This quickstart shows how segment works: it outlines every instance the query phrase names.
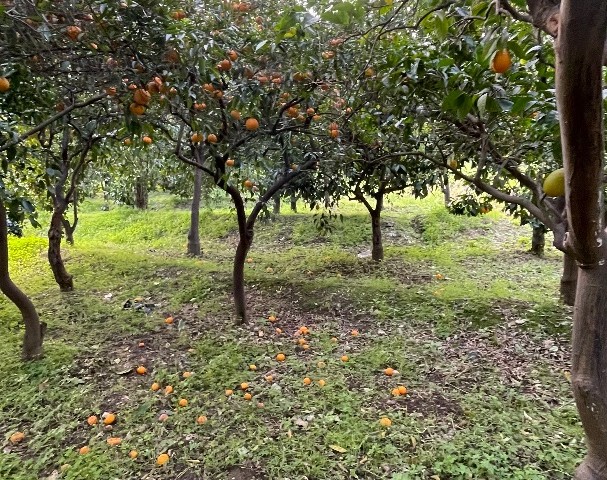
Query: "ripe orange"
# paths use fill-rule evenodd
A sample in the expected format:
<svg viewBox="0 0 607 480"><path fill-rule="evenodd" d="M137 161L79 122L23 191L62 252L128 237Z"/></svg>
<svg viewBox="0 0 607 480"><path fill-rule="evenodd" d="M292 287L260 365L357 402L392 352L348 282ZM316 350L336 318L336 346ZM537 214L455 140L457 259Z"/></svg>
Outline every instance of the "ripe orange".
<svg viewBox="0 0 607 480"><path fill-rule="evenodd" d="M286 357L283 353L279 353L278 355L277 353L276 360L280 362L281 362L285 361Z"/></svg>
<svg viewBox="0 0 607 480"><path fill-rule="evenodd" d="M241 113L237 110L232 110L230 113L230 115L233 119L238 121L239 120L241 119Z"/></svg>
<svg viewBox="0 0 607 480"><path fill-rule="evenodd" d="M164 453L162 454L161 454L157 457L156 464L158 466L162 466L166 464L169 460L170 458L168 454Z"/></svg>
<svg viewBox="0 0 607 480"><path fill-rule="evenodd" d="M203 135L200 133L194 133L193 135L192 133L191 139L192 143L199 143L203 141Z"/></svg>
<svg viewBox="0 0 607 480"><path fill-rule="evenodd" d="M151 386L151 390L154 391L158 391L160 388L160 384L156 382L154 382Z"/></svg>
<svg viewBox="0 0 607 480"><path fill-rule="evenodd" d="M231 61L227 59L223 59L225 60L220 61L218 65L217 66L218 70L223 71L228 71L231 69L232 65Z"/></svg>
<svg viewBox="0 0 607 480"><path fill-rule="evenodd" d="M306 111L307 115L312 116L316 113L315 112L314 108L310 108L312 107L308 108L307 109Z"/></svg>
<svg viewBox="0 0 607 480"><path fill-rule="evenodd" d="M214 134L209 134L207 137L207 141L210 143L214 144L217 143L217 136Z"/></svg>
<svg viewBox="0 0 607 480"><path fill-rule="evenodd" d="M140 375L143 375L147 373L147 371L146 367L142 366L138 366L136 369L136 373Z"/></svg>
<svg viewBox="0 0 607 480"><path fill-rule="evenodd" d="M227 161L226 159L225 165L229 167L233 167L235 165L235 161L232 159L228 159Z"/></svg>
<svg viewBox="0 0 607 480"><path fill-rule="evenodd" d="M277 319L275 315L270 315L268 318L269 321L272 322L272 323L277 321Z"/></svg>
<svg viewBox="0 0 607 480"><path fill-rule="evenodd" d="M382 417L380 420L380 425L384 427L389 427L392 425L392 421L388 418L386 417Z"/></svg>
<svg viewBox="0 0 607 480"><path fill-rule="evenodd" d="M171 17L176 20L181 20L187 17L185 13L183 10L178 10L171 13Z"/></svg>
<svg viewBox="0 0 607 480"><path fill-rule="evenodd" d="M126 138L123 142L124 144L128 146L131 145L132 141L130 138Z"/></svg>
<svg viewBox="0 0 607 480"><path fill-rule="evenodd" d="M249 366L249 370L254 371L258 370L257 369L257 366L254 364L250 364Z"/></svg>
<svg viewBox="0 0 607 480"><path fill-rule="evenodd" d="M170 316L166 318L165 321L166 324L171 324L175 321L174 320L172 316Z"/></svg>
<svg viewBox="0 0 607 480"><path fill-rule="evenodd" d="M134 83L130 83L132 84L129 84L127 88L130 90L134 91L135 90L138 88L136 84Z"/></svg>
<svg viewBox="0 0 607 480"><path fill-rule="evenodd" d="M331 59L335 57L335 52L333 51L326 51L322 53L322 58L326 60L327 60Z"/></svg>
<svg viewBox="0 0 607 480"><path fill-rule="evenodd" d="M384 370L385 375L390 376L392 376L395 372L393 368L389 367Z"/></svg>
<svg viewBox="0 0 607 480"><path fill-rule="evenodd" d="M135 450L131 450L129 453L129 457L132 459L133 459L137 458L138 454L139 453Z"/></svg>
<svg viewBox="0 0 607 480"><path fill-rule="evenodd" d="M407 388L404 386L398 386L398 390L401 395L406 395L407 393Z"/></svg>
<svg viewBox="0 0 607 480"><path fill-rule="evenodd" d="M507 49L497 50L491 62L491 68L494 72L499 73L504 73L511 67L512 63L511 57L509 52Z"/></svg>
<svg viewBox="0 0 607 480"><path fill-rule="evenodd" d="M178 403L179 406L182 407L186 407L188 404L188 400L184 398L181 398Z"/></svg>
<svg viewBox="0 0 607 480"><path fill-rule="evenodd" d="M248 401L252 399L252 394L247 392L247 393L244 394L243 398Z"/></svg>
<svg viewBox="0 0 607 480"><path fill-rule="evenodd" d="M366 69L364 73L367 78L373 77L375 74L375 72L373 68L370 67Z"/></svg>
<svg viewBox="0 0 607 480"><path fill-rule="evenodd" d="M152 94L160 93L160 87L156 82L152 81L151 81L146 84L146 88L149 93Z"/></svg>
<svg viewBox="0 0 607 480"><path fill-rule="evenodd" d="M318 385L321 387L324 387L326 385L326 381L322 379L318 381Z"/></svg>
<svg viewBox="0 0 607 480"><path fill-rule="evenodd" d="M142 105L147 106L149 103L151 99L151 94L147 91L143 89L137 89L134 93L133 98L134 102L140 105Z"/></svg>
<svg viewBox="0 0 607 480"><path fill-rule="evenodd" d="M243 182L243 186L247 189L251 189L254 185L254 183L250 180L248 179Z"/></svg>
<svg viewBox="0 0 607 480"><path fill-rule="evenodd" d="M103 424L106 425L111 425L115 423L116 422L116 418L115 414L111 413L108 413L102 417L103 419Z"/></svg>
<svg viewBox="0 0 607 480"><path fill-rule="evenodd" d="M9 90L10 88L10 80L5 77L0 77L0 93L3 93Z"/></svg>
<svg viewBox="0 0 607 480"><path fill-rule="evenodd" d="M190 378L193 374L193 372L188 371L184 371L186 372L183 372L182 376L184 377L182 378Z"/></svg>
<svg viewBox="0 0 607 480"><path fill-rule="evenodd" d="M142 139L143 143L147 145L153 144L152 143L153 141L151 137L148 136L144 136Z"/></svg>
<svg viewBox="0 0 607 480"><path fill-rule="evenodd" d="M391 394L394 396L400 396L400 392L398 388L394 388L391 390Z"/></svg>
<svg viewBox="0 0 607 480"><path fill-rule="evenodd" d="M209 83L207 83L203 85L203 90L204 90L209 93L211 93L215 91L215 87L211 84Z"/></svg>
<svg viewBox="0 0 607 480"><path fill-rule="evenodd" d="M206 104L204 103L196 103L194 104L194 108L196 111L200 111L205 109L206 108Z"/></svg>
<svg viewBox="0 0 607 480"><path fill-rule="evenodd" d="M90 451L90 447L88 446L84 446L79 449L79 454L84 455L89 453Z"/></svg>
<svg viewBox="0 0 607 480"><path fill-rule="evenodd" d="M313 382L312 381L309 377L305 377L303 380L304 385L309 385Z"/></svg>
<svg viewBox="0 0 607 480"><path fill-rule="evenodd" d="M10 442L14 444L15 444L19 443L23 441L25 437L25 434L22 432L14 432L9 438Z"/></svg>
<svg viewBox="0 0 607 480"><path fill-rule="evenodd" d="M137 103L133 102L134 103L131 103L129 107L129 111L134 115L139 116L144 114L146 107Z"/></svg>
<svg viewBox="0 0 607 480"><path fill-rule="evenodd" d="M122 443L122 439L119 437L110 437L106 440L109 446L116 446L121 444Z"/></svg>
<svg viewBox="0 0 607 480"><path fill-rule="evenodd" d="M330 130L330 137L333 138L338 138L339 136L339 131L337 130Z"/></svg>
<svg viewBox="0 0 607 480"><path fill-rule="evenodd" d="M225 391L225 395L228 396L234 395L232 394L234 393L232 389L226 389Z"/></svg>
<svg viewBox="0 0 607 480"><path fill-rule="evenodd" d="M343 362L347 362L349 361L349 357L347 355L343 355L341 358L342 363Z"/></svg>
<svg viewBox="0 0 607 480"><path fill-rule="evenodd" d="M98 422L98 417L94 415L92 415L87 418L87 423L91 426L93 426L97 424Z"/></svg>
<svg viewBox="0 0 607 480"><path fill-rule="evenodd" d="M117 91L116 87L107 87L105 90L106 94L109 96L115 96L117 92ZM0 90L1 92L1 87Z"/></svg>
<svg viewBox="0 0 607 480"><path fill-rule="evenodd" d="M207 422L207 417L203 415L200 416L196 419L198 420L196 420L199 425L201 425Z"/></svg>
<svg viewBox="0 0 607 480"><path fill-rule="evenodd" d="M227 55L231 61L236 61L238 58L238 53L234 50L230 50Z"/></svg>
<svg viewBox="0 0 607 480"><path fill-rule="evenodd" d="M241 382L240 388L243 390L247 390L249 388L249 384L247 382L243 382L242 384Z"/></svg>
<svg viewBox="0 0 607 480"><path fill-rule="evenodd" d="M166 395L173 393L174 390L172 386L171 385L167 385L164 391Z"/></svg>
<svg viewBox="0 0 607 480"><path fill-rule="evenodd" d="M257 119L251 117L247 119L245 124L245 128L250 131L256 131L259 127L259 123Z"/></svg>
<svg viewBox="0 0 607 480"><path fill-rule="evenodd" d="M66 29L67 35L73 40L77 40L79 36L82 31L80 27L73 25L66 27Z"/></svg>

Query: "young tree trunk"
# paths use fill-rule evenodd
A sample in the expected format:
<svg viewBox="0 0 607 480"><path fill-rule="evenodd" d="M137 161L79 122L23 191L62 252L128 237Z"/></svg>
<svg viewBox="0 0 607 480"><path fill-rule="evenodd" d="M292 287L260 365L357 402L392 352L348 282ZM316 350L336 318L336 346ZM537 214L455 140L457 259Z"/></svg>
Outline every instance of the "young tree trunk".
<svg viewBox="0 0 607 480"><path fill-rule="evenodd" d="M236 324L244 324L248 322L248 315L246 301L244 275L244 269L247 256L253 241L253 232L252 230L241 236L238 243L234 259L233 272L233 291L236 313L237 317Z"/></svg>
<svg viewBox="0 0 607 480"><path fill-rule="evenodd" d="M584 427L588 452L586 457L575 473L575 478L579 480L607 480L607 405L607 353L604 347L607 343L607 297L605 287L607 283L607 265L598 265L592 268L579 268L576 307L574 312L572 346L572 385L578 411Z"/></svg>
<svg viewBox="0 0 607 480"><path fill-rule="evenodd" d="M578 266L573 256L567 254L563 254L563 270L560 282L560 293L562 300L566 305L573 306L575 303L578 275Z"/></svg>
<svg viewBox="0 0 607 480"><path fill-rule="evenodd" d="M546 230L543 224L535 225L534 223L532 233L532 243L530 251L534 256L543 257L545 250L545 234Z"/></svg>
<svg viewBox="0 0 607 480"><path fill-rule="evenodd" d="M290 208L292 212L297 213L297 198L295 194L296 193L292 193L290 199Z"/></svg>
<svg viewBox="0 0 607 480"><path fill-rule="evenodd" d="M22 353L24 360L30 360L42 357L42 345L46 324L40 322L37 312L32 302L12 281L9 275L8 264L8 237L7 214L4 203L0 200L0 291L6 295L10 301L14 303L21 313L23 321L25 325L25 334L23 342Z"/></svg>
<svg viewBox="0 0 607 480"><path fill-rule="evenodd" d="M72 196L73 214L73 222L71 223L67 218L63 217L62 220L64 232L66 237L66 241L71 245L74 245L74 233L77 227L79 219L78 214L78 200L76 191L75 190Z"/></svg>
<svg viewBox="0 0 607 480"><path fill-rule="evenodd" d="M73 279L66 269L61 254L61 243L63 235L63 220L64 208L59 207L55 207L52 214L48 235L49 242L48 247L48 260L55 279L61 291L73 291Z"/></svg>
<svg viewBox="0 0 607 480"><path fill-rule="evenodd" d="M381 211L378 207L370 211L372 226L372 260L377 261L382 261L384 258L383 244L382 240L381 221Z"/></svg>
<svg viewBox="0 0 607 480"><path fill-rule="evenodd" d="M274 198L273 213L274 215L278 215L280 214L281 204L281 200L280 195L277 194Z"/></svg>
<svg viewBox="0 0 607 480"><path fill-rule="evenodd" d="M450 189L449 176L446 174L442 176L442 190L444 198L444 203L445 207L448 207L451 199L450 196Z"/></svg>
<svg viewBox="0 0 607 480"><path fill-rule="evenodd" d="M190 227L188 234L187 253L190 255L197 256L201 255L200 237L199 230L200 214L199 216L202 188L202 179L203 171L195 166L194 168L194 187L193 198L191 206Z"/></svg>
<svg viewBox="0 0 607 480"><path fill-rule="evenodd" d="M136 182L135 189L135 207L139 209L147 209L148 205L148 191L146 181L142 178L138 178Z"/></svg>

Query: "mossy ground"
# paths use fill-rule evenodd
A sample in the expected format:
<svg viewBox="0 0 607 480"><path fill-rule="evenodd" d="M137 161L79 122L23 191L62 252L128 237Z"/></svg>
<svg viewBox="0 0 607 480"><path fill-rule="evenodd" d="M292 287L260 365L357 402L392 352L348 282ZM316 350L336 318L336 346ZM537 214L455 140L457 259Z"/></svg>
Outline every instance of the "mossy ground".
<svg viewBox="0 0 607 480"><path fill-rule="evenodd" d="M18 360L22 330L16 310L1 300L0 391L0 434L5 440L0 459L0 478L13 480L54 479L347 479L568 479L584 453L583 438L567 378L571 311L558 302L559 254L550 248L542 259L528 255L530 232L497 211L478 218L450 216L437 199L391 198L383 213L386 260L378 266L357 255L370 249L370 222L360 205L344 203L332 235L319 236L310 213L285 213L273 221L259 222L246 273L251 325L235 328L230 299L231 260L237 238L234 214L228 207L201 212L202 257L195 260L184 255L189 212L169 196L155 195L147 212L117 206L103 212L100 201L85 202L74 246L64 247L68 270L74 275L76 291L60 294L46 263L44 232L28 229L25 238L10 240L12 278L31 295L49 327L44 360L25 364ZM85 424L88 415L114 411L119 419L111 432ZM156 306L150 314L122 307L137 296ZM299 345L294 334L302 324L310 328L307 351ZM171 395L149 391L153 380L175 388ZM26 441L14 447L7 439L15 430L25 431ZM162 468L153 466L157 454L169 451L172 460ZM245 401L239 383L249 382L253 401ZM124 438L120 447L109 447L105 440L110 435ZM390 396L396 385L406 385L407 396ZM141 377L132 371L139 364L147 365L148 374ZM400 373L390 378L382 373L389 365ZM379 426L382 415L392 420L390 429ZM92 446L89 455L77 454L82 445ZM285 363L274 360L279 351L287 354ZM205 425L195 423L199 414L209 417ZM180 397L189 400L188 407L176 407ZM140 453L135 461L126 454L133 448ZM170 415L167 422L157 421L163 411ZM194 371L194 376L183 380L182 371ZM270 313L278 316L275 325L267 321ZM163 320L170 314L176 321L169 326ZM303 377L311 377L314 385L304 386ZM225 389L237 392L226 398Z"/></svg>

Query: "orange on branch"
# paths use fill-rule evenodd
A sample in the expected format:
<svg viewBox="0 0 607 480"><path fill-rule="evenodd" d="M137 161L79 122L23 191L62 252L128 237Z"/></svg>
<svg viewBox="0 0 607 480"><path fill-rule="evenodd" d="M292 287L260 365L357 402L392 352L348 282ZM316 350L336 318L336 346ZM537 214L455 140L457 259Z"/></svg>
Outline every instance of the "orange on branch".
<svg viewBox="0 0 607 480"><path fill-rule="evenodd" d="M255 131L259 128L259 124L258 120L252 117L246 120L245 124L245 128L250 131Z"/></svg>
<svg viewBox="0 0 607 480"><path fill-rule="evenodd" d="M509 52L507 49L503 49L497 51L493 57L491 64L491 69L495 72L500 74L504 73L511 67L512 63L511 57Z"/></svg>
<svg viewBox="0 0 607 480"><path fill-rule="evenodd" d="M147 90L141 89L137 89L134 93L133 98L134 102L140 105L142 105L147 106L149 103L151 99L151 94Z"/></svg>

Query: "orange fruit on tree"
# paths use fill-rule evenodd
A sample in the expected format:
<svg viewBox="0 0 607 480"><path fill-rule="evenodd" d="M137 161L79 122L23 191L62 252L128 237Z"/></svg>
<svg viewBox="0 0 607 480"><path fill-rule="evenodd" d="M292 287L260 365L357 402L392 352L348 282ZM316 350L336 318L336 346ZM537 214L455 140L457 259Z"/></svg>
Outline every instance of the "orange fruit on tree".
<svg viewBox="0 0 607 480"><path fill-rule="evenodd" d="M227 54L229 59L232 61L236 61L238 58L238 53L234 50L229 50Z"/></svg>
<svg viewBox="0 0 607 480"><path fill-rule="evenodd" d="M211 93L215 91L215 87L211 84L209 83L207 83L203 85L203 90L204 90L209 93Z"/></svg>
<svg viewBox="0 0 607 480"><path fill-rule="evenodd" d="M147 373L147 371L146 367L142 366L138 366L136 369L136 373L140 375L143 375Z"/></svg>
<svg viewBox="0 0 607 480"><path fill-rule="evenodd" d="M305 377L303 380L304 385L309 385L313 382L312 381L309 377Z"/></svg>
<svg viewBox="0 0 607 480"><path fill-rule="evenodd" d="M232 159L228 159L227 161L226 159L225 165L229 167L233 167L235 165L235 161Z"/></svg>
<svg viewBox="0 0 607 480"><path fill-rule="evenodd" d="M14 433L9 437L9 441L13 444L16 444L22 442L25 438L25 434L22 432L19 431Z"/></svg>
<svg viewBox="0 0 607 480"><path fill-rule="evenodd" d="M136 89L133 95L133 99L135 103L146 106L148 105L151 99L151 95L147 90L141 89Z"/></svg>
<svg viewBox="0 0 607 480"><path fill-rule="evenodd" d="M160 85L153 81L151 81L147 83L146 86L147 91L151 94L155 94L160 93Z"/></svg>
<svg viewBox="0 0 607 480"><path fill-rule="evenodd" d="M105 90L106 94L109 96L115 96L117 92L117 91L116 87L107 87ZM1 87L0 90L1 92Z"/></svg>
<svg viewBox="0 0 607 480"><path fill-rule="evenodd" d="M254 183L250 180L248 179L244 181L243 184L246 189L251 189L254 185Z"/></svg>
<svg viewBox="0 0 607 480"><path fill-rule="evenodd" d="M166 395L173 393L174 389L171 385L167 385L164 391Z"/></svg>
<svg viewBox="0 0 607 480"><path fill-rule="evenodd" d="M91 426L93 426L97 424L98 422L98 417L94 415L92 415L87 418L87 423Z"/></svg>
<svg viewBox="0 0 607 480"><path fill-rule="evenodd" d="M123 144L128 146L132 144L132 140L129 138L127 138L122 142L125 143Z"/></svg>
<svg viewBox="0 0 607 480"><path fill-rule="evenodd" d="M142 139L143 143L147 145L153 144L152 143L153 141L151 137L148 136L144 136Z"/></svg>
<svg viewBox="0 0 607 480"><path fill-rule="evenodd" d="M166 464L170 459L169 455L165 453L161 453L157 458L156 463L157 466L162 466Z"/></svg>
<svg viewBox="0 0 607 480"><path fill-rule="evenodd" d="M373 77L375 74L375 72L373 68L370 67L366 69L364 73L367 78Z"/></svg>
<svg viewBox="0 0 607 480"><path fill-rule="evenodd" d="M201 425L207 422L207 417L203 415L201 415L197 418L196 422L200 425Z"/></svg>
<svg viewBox="0 0 607 480"><path fill-rule="evenodd" d="M497 51L493 57L491 63L491 68L494 72L499 73L504 73L511 67L512 63L511 57L509 52L507 49L503 49Z"/></svg>
<svg viewBox="0 0 607 480"><path fill-rule="evenodd" d="M204 103L194 103L194 108L196 111L200 111L205 109L206 108L206 104Z"/></svg>
<svg viewBox="0 0 607 480"><path fill-rule="evenodd" d="M138 454L139 453L135 450L131 450L128 455L129 455L130 458L133 459L137 458Z"/></svg>
<svg viewBox="0 0 607 480"><path fill-rule="evenodd" d="M116 422L116 418L115 414L112 413L108 413L103 416L102 417L104 426L105 425L111 425L115 423Z"/></svg>
<svg viewBox="0 0 607 480"><path fill-rule="evenodd" d="M217 67L220 71L228 71L231 69L232 65L231 61L229 59L225 59L221 61L220 61Z"/></svg>
<svg viewBox="0 0 607 480"><path fill-rule="evenodd" d="M280 362L285 361L286 357L283 353L278 353L276 357L276 360Z"/></svg>
<svg viewBox="0 0 607 480"><path fill-rule="evenodd" d="M312 116L315 114L315 109L311 107L307 108L306 111L307 115Z"/></svg>
<svg viewBox="0 0 607 480"><path fill-rule="evenodd" d="M160 388L160 384L156 382L154 382L151 386L151 390L154 391L158 391Z"/></svg>
<svg viewBox="0 0 607 480"><path fill-rule="evenodd" d="M89 453L90 451L90 447L86 445L79 449L79 454L84 455Z"/></svg>
<svg viewBox="0 0 607 480"><path fill-rule="evenodd" d="M203 136L201 133L197 132L197 133L192 134L191 139L192 143L199 143L203 141Z"/></svg>
<svg viewBox="0 0 607 480"><path fill-rule="evenodd" d="M218 140L216 135L214 134L209 134L207 137L207 141L210 143L214 144L217 143Z"/></svg>
<svg viewBox="0 0 607 480"><path fill-rule="evenodd" d="M121 444L122 443L122 439L119 437L110 437L106 440L109 446L116 446Z"/></svg>
<svg viewBox="0 0 607 480"><path fill-rule="evenodd" d="M182 10L178 10L171 13L171 17L176 20L181 20L185 18L186 18L186 13Z"/></svg>
<svg viewBox="0 0 607 480"><path fill-rule="evenodd" d="M73 25L66 27L67 36L68 35L72 40L76 40L79 36L82 31L80 27Z"/></svg>
<svg viewBox="0 0 607 480"><path fill-rule="evenodd" d="M230 115L234 120L238 120L237 121L241 119L241 113L237 110L231 110Z"/></svg>
<svg viewBox="0 0 607 480"><path fill-rule="evenodd" d="M333 138L338 138L339 136L339 131L337 130L330 130L330 137Z"/></svg>
<svg viewBox="0 0 607 480"><path fill-rule="evenodd" d="M392 421L387 417L382 417L379 422L381 426L386 427L386 428L391 426L392 425Z"/></svg>
<svg viewBox="0 0 607 480"><path fill-rule="evenodd" d="M188 404L188 400L184 398L181 398L178 403L179 406L182 407L186 407Z"/></svg>
<svg viewBox="0 0 607 480"><path fill-rule="evenodd" d="M130 83L132 84L129 84L127 88L130 90L134 91L135 90L138 88L136 84L134 83Z"/></svg>
<svg viewBox="0 0 607 480"><path fill-rule="evenodd" d="M252 117L246 120L245 124L245 128L250 131L255 131L259 128L259 124L258 120Z"/></svg>
<svg viewBox="0 0 607 480"><path fill-rule="evenodd" d="M384 370L385 375L390 376L394 375L395 372L393 368L389 367Z"/></svg>
<svg viewBox="0 0 607 480"><path fill-rule="evenodd" d="M316 114L312 116L312 119L315 121L319 121L322 117L320 115Z"/></svg>
<svg viewBox="0 0 607 480"><path fill-rule="evenodd" d="M399 393L402 395L406 395L407 393L407 388L404 386L398 386Z"/></svg>
<svg viewBox="0 0 607 480"><path fill-rule="evenodd" d="M134 115L139 116L144 114L146 107L137 103L133 102L134 103L131 103L129 107L129 111Z"/></svg>
<svg viewBox="0 0 607 480"><path fill-rule="evenodd" d="M3 93L9 90L10 88L10 82L8 78L4 77L0 77L0 93Z"/></svg>

